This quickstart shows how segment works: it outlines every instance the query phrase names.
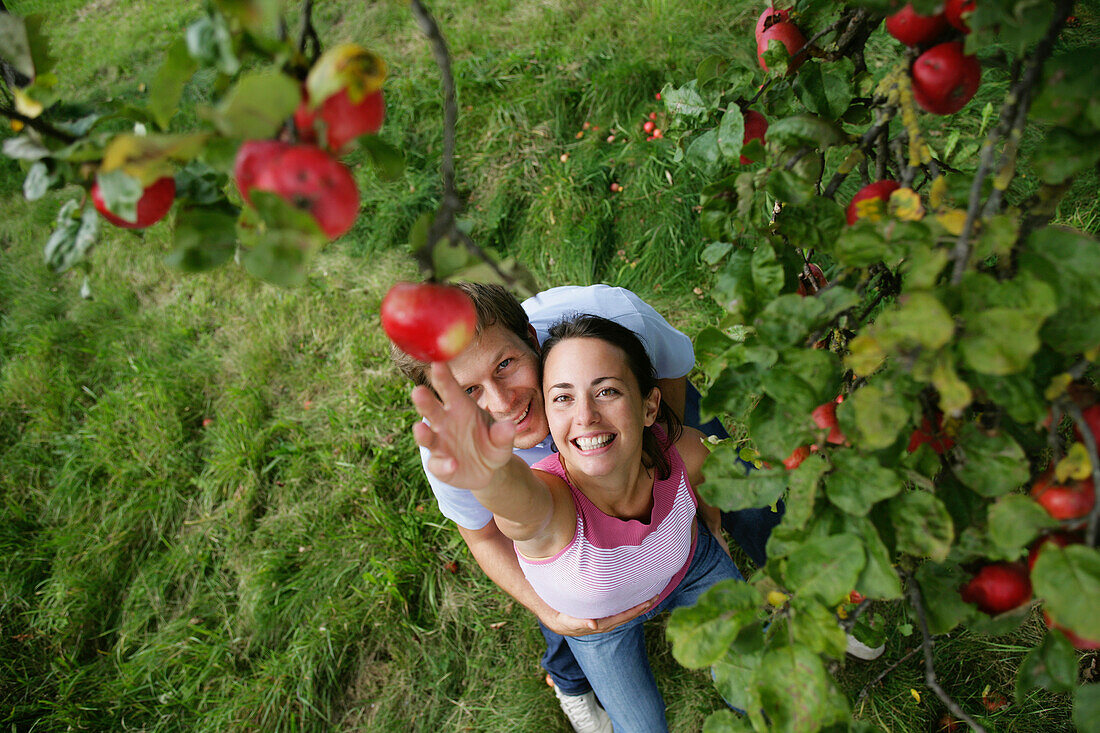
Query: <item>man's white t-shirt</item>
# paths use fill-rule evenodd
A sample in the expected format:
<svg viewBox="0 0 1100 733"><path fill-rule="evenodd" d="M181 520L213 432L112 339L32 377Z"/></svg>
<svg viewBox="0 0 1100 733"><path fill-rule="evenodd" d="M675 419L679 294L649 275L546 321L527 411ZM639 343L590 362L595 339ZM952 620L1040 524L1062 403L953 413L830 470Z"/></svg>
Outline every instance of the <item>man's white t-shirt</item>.
<svg viewBox="0 0 1100 733"><path fill-rule="evenodd" d="M584 314L601 316L627 327L640 337L655 368L659 379L672 379L687 376L694 364L694 351L690 339L672 326L650 306L629 290L605 285L563 286L544 291L520 304L536 331L540 345L548 336L549 328L562 319ZM465 528L475 530L485 527L493 518L493 514L479 503L472 492L451 486L435 478L426 467L431 453L421 446L420 453L425 473L443 515ZM549 434L540 444L528 449L515 449L516 453L530 466L555 451Z"/></svg>

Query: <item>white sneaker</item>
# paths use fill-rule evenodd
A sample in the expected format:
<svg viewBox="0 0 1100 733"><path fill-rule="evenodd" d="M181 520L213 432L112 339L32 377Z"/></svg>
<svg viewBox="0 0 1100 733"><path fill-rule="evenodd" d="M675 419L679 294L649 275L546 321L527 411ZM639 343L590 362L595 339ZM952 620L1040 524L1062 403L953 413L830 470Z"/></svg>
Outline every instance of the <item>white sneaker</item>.
<svg viewBox="0 0 1100 733"><path fill-rule="evenodd" d="M563 693L555 686L554 691L567 718L576 733L612 733L612 723L607 713L597 703L595 694L591 691L580 695L567 695Z"/></svg>
<svg viewBox="0 0 1100 733"><path fill-rule="evenodd" d="M876 659L883 654L885 648L884 644L872 648L857 639L856 637L849 633L847 636L847 646L846 650L848 654L859 659L868 661Z"/></svg>

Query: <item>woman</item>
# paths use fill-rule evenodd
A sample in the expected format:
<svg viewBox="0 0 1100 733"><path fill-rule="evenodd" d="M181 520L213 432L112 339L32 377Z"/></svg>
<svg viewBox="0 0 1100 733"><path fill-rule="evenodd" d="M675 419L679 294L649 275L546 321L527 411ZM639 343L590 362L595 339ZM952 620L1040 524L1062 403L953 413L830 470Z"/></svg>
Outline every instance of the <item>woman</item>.
<svg viewBox="0 0 1100 733"><path fill-rule="evenodd" d="M553 326L543 347L543 390L550 431L559 452L530 468L510 451L515 425L491 422L464 394L444 364L432 365L432 383L443 401L439 402L425 386L414 389L413 402L427 421L413 426L418 443L431 451L429 470L445 482L468 489L493 513L502 532L514 541L524 575L548 604L561 612L584 618L606 617L656 596L656 605L647 613L613 630L566 640L618 731L665 731L664 706L646 658L642 624L661 611L692 603L716 581L741 577L719 540L719 512L699 501L692 486L702 482L701 467L707 451L697 430L681 427L672 412L663 408L645 348L630 330L602 318L585 316ZM696 512L712 530L699 527Z"/></svg>

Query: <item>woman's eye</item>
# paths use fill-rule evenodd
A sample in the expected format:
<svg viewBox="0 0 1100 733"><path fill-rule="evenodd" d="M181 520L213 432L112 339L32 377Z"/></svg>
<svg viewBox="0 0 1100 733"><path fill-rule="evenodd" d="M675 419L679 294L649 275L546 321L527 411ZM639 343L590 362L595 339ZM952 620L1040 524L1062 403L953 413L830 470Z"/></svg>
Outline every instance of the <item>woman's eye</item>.
<svg viewBox="0 0 1100 733"><path fill-rule="evenodd" d="M618 390L608 387L610 388L605 388L599 391L598 396L613 396L618 394Z"/></svg>
<svg viewBox="0 0 1100 733"><path fill-rule="evenodd" d="M562 394L563 395L558 395L552 398L552 402L559 403L567 401L570 396Z"/></svg>

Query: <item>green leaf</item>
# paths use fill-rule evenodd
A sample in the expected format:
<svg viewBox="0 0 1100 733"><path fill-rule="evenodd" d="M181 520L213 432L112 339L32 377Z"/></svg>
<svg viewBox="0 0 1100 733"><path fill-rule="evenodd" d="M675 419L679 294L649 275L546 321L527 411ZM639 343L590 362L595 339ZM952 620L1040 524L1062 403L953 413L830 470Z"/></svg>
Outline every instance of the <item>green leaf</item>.
<svg viewBox="0 0 1100 733"><path fill-rule="evenodd" d="M36 74L35 66L24 18L3 11L0 15L0 60L7 62L17 71L29 80L33 79Z"/></svg>
<svg viewBox="0 0 1100 733"><path fill-rule="evenodd" d="M700 255L702 260L707 264L713 266L718 264L730 251L733 247L732 243L717 241L708 245Z"/></svg>
<svg viewBox="0 0 1100 733"><path fill-rule="evenodd" d="M799 733L818 729L823 723L834 722L838 712L847 708L831 681L820 656L807 648L790 646L767 651L754 677L765 714L770 718L773 731Z"/></svg>
<svg viewBox="0 0 1100 733"><path fill-rule="evenodd" d="M747 718L744 718L727 709L717 711L709 715L704 723L703 733L751 733L753 729Z"/></svg>
<svg viewBox="0 0 1100 733"><path fill-rule="evenodd" d="M1006 411L1012 419L1024 425L1039 423L1048 413L1049 407L1034 383L1030 369L1013 375L999 376L976 374L968 374L968 380Z"/></svg>
<svg viewBox="0 0 1100 733"><path fill-rule="evenodd" d="M839 390L840 368L836 355L824 350L799 349L784 350L782 361L768 369L762 375L761 384L763 391L793 413L810 414L817 406L830 399Z"/></svg>
<svg viewBox="0 0 1100 733"><path fill-rule="evenodd" d="M753 412L749 415L748 430L758 449L767 459L779 461L786 459L797 447L809 444L813 437L813 431L805 413L795 413L786 409L768 396L761 398Z"/></svg>
<svg viewBox="0 0 1100 733"><path fill-rule="evenodd" d="M787 170L780 168L776 168L771 171L766 184L766 191L781 202L798 205L809 203L815 196L814 182L808 181Z"/></svg>
<svg viewBox="0 0 1100 733"><path fill-rule="evenodd" d="M784 526L793 529L803 529L814 514L814 506L818 487L821 477L830 466L820 455L810 455L795 469L788 474L789 491L783 521Z"/></svg>
<svg viewBox="0 0 1100 733"><path fill-rule="evenodd" d="M1073 721L1078 731L1082 733L1100 731L1100 683L1091 683L1078 687L1074 696L1073 709Z"/></svg>
<svg viewBox="0 0 1100 733"><path fill-rule="evenodd" d="M165 55L165 59L151 82L149 90L149 108L160 129L167 130L177 110L185 86L199 66L188 52L186 40L180 39L170 46Z"/></svg>
<svg viewBox="0 0 1100 733"><path fill-rule="evenodd" d="M1100 606L1100 550L1082 545L1073 545L1061 548L1049 542L1037 558L1031 573L1031 577L1035 593L1044 600L1045 608L1054 622L1069 629L1084 638L1093 640L1100 639L1100 615L1096 611Z"/></svg>
<svg viewBox="0 0 1100 733"><path fill-rule="evenodd" d="M744 626L755 621L763 601L759 591L742 581L730 579L718 582L702 594L694 605L675 609L669 619L666 632L672 644L674 657L687 668L696 669L711 665L719 661L729 650L730 645Z"/></svg>
<svg viewBox="0 0 1100 733"><path fill-rule="evenodd" d="M748 653L736 653L732 651L713 666L715 686L725 700L733 702L743 710L758 710L761 706L755 678L763 660L762 652Z"/></svg>
<svg viewBox="0 0 1100 733"><path fill-rule="evenodd" d="M696 488L707 503L727 511L735 511L739 509L772 505L782 496L786 486L785 470L781 468L764 469L747 471L745 465L738 460L738 447L731 442L726 442L717 446L708 456L704 465L706 481Z"/></svg>
<svg viewBox="0 0 1100 733"><path fill-rule="evenodd" d="M998 289L1012 294L1015 307L984 307L976 312L968 308L964 315L966 323L959 345L960 354L970 367L980 373L996 375L1014 374L1025 368L1040 347L1039 330L1043 322L1057 310L1056 295L1051 286L1027 273L1022 273L1015 281L1000 283Z"/></svg>
<svg viewBox="0 0 1100 733"><path fill-rule="evenodd" d="M233 257L237 243L237 212L228 207L190 207L181 209L176 216L174 232L174 250L165 258L168 264L186 272L205 271L223 265Z"/></svg>
<svg viewBox="0 0 1100 733"><path fill-rule="evenodd" d="M794 83L794 90L799 99L809 111L832 120L839 119L848 108L855 95L852 80L854 76L854 65L850 59L844 58L838 63L825 64L814 61L809 61L801 66Z"/></svg>
<svg viewBox="0 0 1100 733"><path fill-rule="evenodd" d="M949 252L943 248L935 248L925 241L915 240L909 242L907 257L900 267L906 292L931 289L949 260Z"/></svg>
<svg viewBox="0 0 1100 733"><path fill-rule="evenodd" d="M107 173L99 172L96 179L106 207L113 214L129 222L135 222L137 218L137 203L142 197L144 190L140 181L126 174L123 170L119 169Z"/></svg>
<svg viewBox="0 0 1100 733"><path fill-rule="evenodd" d="M874 450L888 447L896 441L902 429L907 426L913 407L913 400L897 390L901 384L893 382L868 383L854 392L837 408L838 422L843 432L857 445L865 449Z"/></svg>
<svg viewBox="0 0 1100 733"><path fill-rule="evenodd" d="M857 580L854 588L868 598L887 600L901 597L902 591L901 582L893 566L891 555L872 521L865 517L847 516L844 522L849 532L860 537L866 554L866 563Z"/></svg>
<svg viewBox="0 0 1100 733"><path fill-rule="evenodd" d="M897 550L921 557L928 557L938 562L943 561L949 553L954 536L954 527L950 516L944 504L932 494L921 491L913 491L890 500L889 505L889 513L895 532Z"/></svg>
<svg viewBox="0 0 1100 733"><path fill-rule="evenodd" d="M1078 666L1077 653L1066 637L1060 633L1055 632L1047 634L1039 645L1031 649L1024 658L1018 671L1015 692L1017 703L1023 703L1030 691L1037 687L1056 693L1068 693L1073 691L1077 684L1077 670Z"/></svg>
<svg viewBox="0 0 1100 733"><path fill-rule="evenodd" d="M718 131L711 129L694 138L687 148L687 161L708 175L713 175L718 171L721 155L718 145Z"/></svg>
<svg viewBox="0 0 1100 733"><path fill-rule="evenodd" d="M876 502L898 495L903 487L902 478L894 471L881 465L874 457L857 453L853 451L837 450L831 456L834 469L826 478L825 488L828 499L837 507L849 514L857 516L866 516Z"/></svg>
<svg viewBox="0 0 1100 733"><path fill-rule="evenodd" d="M724 74L730 64L728 58L716 54L712 54L701 61L696 69L696 87L700 88Z"/></svg>
<svg viewBox="0 0 1100 733"><path fill-rule="evenodd" d="M964 484L982 496L994 497L1009 493L1024 483L1030 476L1029 466L1023 450L1013 438L1004 432L988 435L973 424L967 424L959 431L952 455L954 472Z"/></svg>
<svg viewBox="0 0 1100 733"><path fill-rule="evenodd" d="M1032 233L1019 257L1020 270L1028 272L1052 287L1057 297L1058 312L1047 320L1040 333L1044 341L1062 353L1073 354L1089 350L1100 343L1100 278L1095 278L1095 273L1100 271L1100 242L1082 233L1057 227L1044 227Z"/></svg>
<svg viewBox="0 0 1100 733"><path fill-rule="evenodd" d="M785 118L769 124L767 135L768 142L784 147L802 147L823 148L847 142L847 135L834 123L811 115L800 115Z"/></svg>
<svg viewBox="0 0 1100 733"><path fill-rule="evenodd" d="M23 189L25 198L29 201L34 201L43 197L48 190L60 177L56 174L51 174L47 165L39 160L31 165L24 180Z"/></svg>
<svg viewBox="0 0 1100 733"><path fill-rule="evenodd" d="M966 573L957 565L926 562L918 568L915 575L922 592L922 596L927 613L930 633L937 635L949 632L959 624L965 621L975 613L974 607L962 601L958 588L968 580Z"/></svg>
<svg viewBox="0 0 1100 733"><path fill-rule="evenodd" d="M829 253L837 259L839 263L847 267L866 267L884 260L888 251L887 244L877 229L875 224L866 219L862 219L842 230Z"/></svg>
<svg viewBox="0 0 1100 733"><path fill-rule="evenodd" d="M21 160L32 161L50 157L52 152L38 140L27 134L5 139L3 139L2 152L8 157L15 160Z"/></svg>
<svg viewBox="0 0 1100 733"><path fill-rule="evenodd" d="M244 74L218 105L213 120L221 133L227 136L255 139L271 138L277 134L286 119L292 115L300 102L301 94L298 82L279 72L262 71Z"/></svg>
<svg viewBox="0 0 1100 733"><path fill-rule="evenodd" d="M1019 550L1025 547L1038 536L1041 531L1058 526L1058 522L1052 518L1041 506L1030 497L1018 494L1013 494L999 498L990 508L988 516L990 538L995 544L1007 551Z"/></svg>
<svg viewBox="0 0 1100 733"><path fill-rule="evenodd" d="M823 537L813 538L793 550L787 557L783 574L787 585L797 594L815 595L828 605L835 605L845 599L853 588L866 562L863 546L857 537L849 534L836 534Z"/></svg>
<svg viewBox="0 0 1100 733"><path fill-rule="evenodd" d="M1081 47L1065 51L1048 60L1044 67L1045 79L1032 106L1031 115L1034 119L1059 127L1088 131L1097 129L1095 121L1090 123L1089 109L1095 107L1100 96L1100 80L1093 71L1094 49Z"/></svg>
<svg viewBox="0 0 1100 733"><path fill-rule="evenodd" d="M737 105L731 104L723 116L717 131L717 146L722 156L730 163L739 165L744 136L744 122L742 112Z"/></svg>
<svg viewBox="0 0 1100 733"><path fill-rule="evenodd" d="M832 607L827 607L813 598L797 596L790 601L790 629L793 643L798 646L803 646L817 653L826 655L835 659L843 659L846 652L846 635L839 623Z"/></svg>
<svg viewBox="0 0 1100 733"><path fill-rule="evenodd" d="M78 217L77 213L80 208L77 201L71 200L62 205L57 217L57 227L51 234L45 246L44 257L47 265L54 273L62 273L83 260L97 241L100 228L100 217L89 200Z"/></svg>
<svg viewBox="0 0 1100 733"><path fill-rule="evenodd" d="M674 114L697 120L701 120L706 117L708 110L707 104L696 89L696 81L692 80L683 86L677 89L668 84L661 90L661 97L669 111Z"/></svg>
<svg viewBox="0 0 1100 733"><path fill-rule="evenodd" d="M777 347L799 345L804 343L812 330L820 321L825 309L825 301L815 297L803 297L791 292L775 298L769 302L754 323L761 338L770 344Z"/></svg>
<svg viewBox="0 0 1100 733"><path fill-rule="evenodd" d="M241 264L253 275L268 282L285 287L294 287L305 283L312 255L322 247L326 239L318 224L309 214L298 209L275 194L254 189L250 195L253 207L244 210L244 215L238 223L238 236L242 246Z"/></svg>
<svg viewBox="0 0 1100 733"><path fill-rule="evenodd" d="M1032 161L1034 168L1043 182L1050 184L1061 184L1076 175L1090 169L1100 161L1100 134L1080 135L1064 128L1054 128L1044 135Z"/></svg>
<svg viewBox="0 0 1100 733"><path fill-rule="evenodd" d="M935 350L951 342L955 329L954 320L950 312L932 293L917 291L902 297L896 307L883 311L870 331L887 350L907 350L919 346Z"/></svg>
<svg viewBox="0 0 1100 733"><path fill-rule="evenodd" d="M795 246L806 249L819 249L825 252L831 252L836 241L846 224L844 209L835 201L818 196L815 196L801 205L789 204L783 207L776 217L776 225L779 232L790 240Z"/></svg>
<svg viewBox="0 0 1100 733"><path fill-rule="evenodd" d="M406 164L405 157L402 151L386 142L376 135L367 135L357 138L358 143L367 153L376 167L380 178L389 181L397 180L403 176Z"/></svg>
<svg viewBox="0 0 1100 733"><path fill-rule="evenodd" d="M233 77L240 69L240 63L234 51L232 34L223 16L216 14L201 18L190 25L184 34L189 54L200 64L216 67L222 74Z"/></svg>

